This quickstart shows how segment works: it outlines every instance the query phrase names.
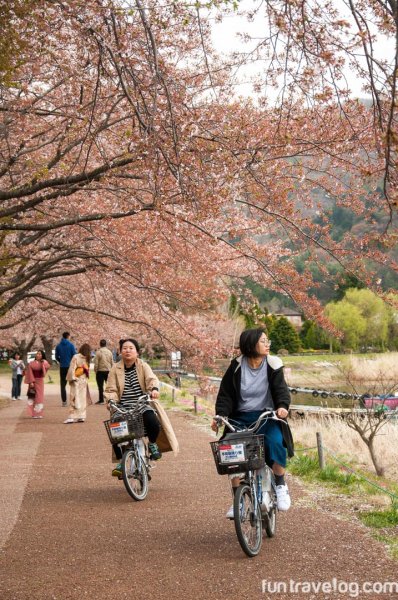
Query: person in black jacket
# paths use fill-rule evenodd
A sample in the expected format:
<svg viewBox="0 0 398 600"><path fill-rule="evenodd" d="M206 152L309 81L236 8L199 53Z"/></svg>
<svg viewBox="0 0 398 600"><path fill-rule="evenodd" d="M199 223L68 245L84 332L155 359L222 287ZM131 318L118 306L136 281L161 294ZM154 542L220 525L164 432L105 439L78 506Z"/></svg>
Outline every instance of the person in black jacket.
<svg viewBox="0 0 398 600"><path fill-rule="evenodd" d="M269 355L270 347L270 342L263 328L245 330L241 335L239 343L241 354L238 358L233 359L222 379L215 406L216 414L233 419L235 423L247 426L255 422L261 413L267 410L274 410L280 419L287 419L290 402L290 393L283 374L283 363L279 357ZM258 433L264 434L266 463L272 468L275 476L278 509L284 511L290 508L291 502L288 488L284 479L287 455L293 456L293 442L288 425L274 420L270 419L263 424ZM233 492L239 485L240 477L232 476L232 486ZM227 518L233 518L233 505L227 512ZM217 432L217 423L213 419L212 429Z"/></svg>

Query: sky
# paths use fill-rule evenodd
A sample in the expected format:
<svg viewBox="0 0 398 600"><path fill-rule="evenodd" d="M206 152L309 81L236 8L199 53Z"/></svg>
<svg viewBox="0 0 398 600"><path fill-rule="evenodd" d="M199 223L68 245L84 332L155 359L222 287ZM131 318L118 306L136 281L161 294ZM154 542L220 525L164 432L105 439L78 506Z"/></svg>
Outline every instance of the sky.
<svg viewBox="0 0 398 600"><path fill-rule="evenodd" d="M246 51L251 46L243 43L236 34L246 32L255 37L261 37L264 30L264 21L257 17L253 22L249 22L245 17L236 12L235 13L224 16L222 22L217 22L216 19L212 19L212 37L214 46L217 51L222 54L228 53L239 48ZM253 87L248 81L249 77L257 72L258 68L251 67L241 71L239 76L242 83L236 86L238 95L248 96L253 95ZM376 42L375 47L378 58L385 58L388 56L393 56L394 50L393 41L388 40L379 36ZM362 98L366 96L362 89L363 82L351 73L348 66L345 71L353 96ZM240 0L239 5L239 11L249 9L258 4L260 0ZM344 3L340 0L335 0L336 5L340 4L344 13ZM347 11L345 14L348 17Z"/></svg>

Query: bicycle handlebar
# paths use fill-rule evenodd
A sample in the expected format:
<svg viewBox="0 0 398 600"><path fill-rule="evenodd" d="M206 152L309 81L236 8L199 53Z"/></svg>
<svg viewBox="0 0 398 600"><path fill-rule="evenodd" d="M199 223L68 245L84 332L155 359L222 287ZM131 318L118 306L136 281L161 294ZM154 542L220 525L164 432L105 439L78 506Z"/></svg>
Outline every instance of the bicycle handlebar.
<svg viewBox="0 0 398 600"><path fill-rule="evenodd" d="M110 408L112 408L115 412L119 412L121 414L128 414L132 412L136 412L136 409L129 409L125 408L118 403L116 403L112 400L108 400L110 401L108 403ZM136 407L138 408L139 405L147 404L149 399L150 399L150 395L148 394L144 394L138 398L137 401L138 406Z"/></svg>
<svg viewBox="0 0 398 600"><path fill-rule="evenodd" d="M266 417L278 421L286 422L277 416L275 411L266 411L261 414L253 425L249 427L245 427L244 431L253 432L253 433L259 429L263 421ZM240 431L229 422L228 418L217 415L213 417L217 424L224 423L224 425L228 427L231 431L235 432Z"/></svg>

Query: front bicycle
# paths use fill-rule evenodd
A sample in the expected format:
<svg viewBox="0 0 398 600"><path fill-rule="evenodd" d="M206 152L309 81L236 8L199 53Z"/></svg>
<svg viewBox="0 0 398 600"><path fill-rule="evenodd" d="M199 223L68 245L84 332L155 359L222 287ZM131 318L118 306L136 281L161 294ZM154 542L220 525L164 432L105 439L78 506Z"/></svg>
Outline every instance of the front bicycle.
<svg viewBox="0 0 398 600"><path fill-rule="evenodd" d="M146 446L142 438L145 436L143 418L140 408L140 404L147 402L148 397L145 395L139 398L139 403L137 407L133 409L126 409L117 404L110 401L109 405L114 412L110 420L104 422L111 444L119 446L122 453L121 468L123 481L127 491L132 498L137 501L144 500L148 493L149 485L149 459Z"/></svg>
<svg viewBox="0 0 398 600"><path fill-rule="evenodd" d="M265 464L264 443L264 435L255 435L263 421L275 413L267 412L262 414L253 426L236 431L236 427L223 417L215 416L219 424L223 423L231 430L221 440L211 443L215 463L219 474L235 475L241 479L240 484L235 491L233 508L235 529L241 548L250 557L256 556L261 550L263 526L268 537L274 537L276 529L276 500L274 476L271 469Z"/></svg>

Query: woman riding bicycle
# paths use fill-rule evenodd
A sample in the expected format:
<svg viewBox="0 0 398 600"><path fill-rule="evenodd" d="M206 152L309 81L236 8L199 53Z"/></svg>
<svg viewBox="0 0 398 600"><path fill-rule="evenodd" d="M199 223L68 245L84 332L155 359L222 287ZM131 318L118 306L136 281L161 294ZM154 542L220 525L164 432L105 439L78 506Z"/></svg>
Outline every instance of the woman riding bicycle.
<svg viewBox="0 0 398 600"><path fill-rule="evenodd" d="M160 431L160 423L155 411L149 404L138 405L138 398L147 392L153 400L159 398L159 381L148 364L143 362L138 356L140 348L138 342L131 338L120 340L121 360L110 369L104 396L109 410L109 401L119 403L125 408L138 408L142 414L146 433L149 440L148 448L151 460L159 460L162 455L156 442ZM113 445L112 462L118 462L121 458L121 452L119 446ZM111 475L121 477L121 466L120 461L113 470Z"/></svg>
<svg viewBox="0 0 398 600"><path fill-rule="evenodd" d="M241 354L238 358L233 359L222 379L215 406L216 414L233 419L234 424L245 426L254 423L263 411L274 410L280 419L286 419L290 402L290 393L284 378L282 360L278 357L269 355L270 342L263 328L245 330L241 335L239 343ZM266 463L273 471L275 478L278 510L285 511L290 508L291 502L288 488L284 479L287 455L293 456L293 443L289 427L284 423L269 419L262 426L257 433L264 434ZM231 476L233 493L239 487L240 477ZM233 518L233 505L227 512L227 518ZM212 428L216 432L218 428L217 422L213 419Z"/></svg>

